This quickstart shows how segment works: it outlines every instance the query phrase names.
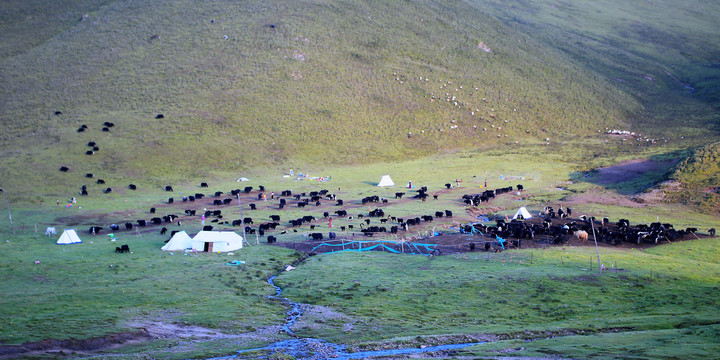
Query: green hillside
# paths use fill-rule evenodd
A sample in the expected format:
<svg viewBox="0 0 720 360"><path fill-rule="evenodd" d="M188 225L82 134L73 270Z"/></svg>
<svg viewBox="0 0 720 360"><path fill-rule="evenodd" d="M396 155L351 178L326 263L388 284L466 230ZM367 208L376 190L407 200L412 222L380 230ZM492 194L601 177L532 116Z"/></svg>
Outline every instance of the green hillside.
<svg viewBox="0 0 720 360"><path fill-rule="evenodd" d="M462 2L327 2L323 1L245 2L216 1L199 6L193 2L117 2L90 6L76 5L63 24L47 24L56 32L50 37L38 25L39 44L16 45L2 60L0 129L3 145L2 166L14 169L27 179L39 174L55 177L61 164L78 173L112 171L133 177L204 173L204 169L234 169L299 160L350 164L422 156L443 150L530 141L561 135L584 134L628 120L639 104L604 80L571 63L566 57ZM84 155L85 143L96 140L102 149L91 157ZM99 131L106 120L116 124L109 134ZM90 127L84 134L75 133L82 123ZM35 163L34 169L22 169L29 162ZM481 41L491 52L478 47Z"/></svg>
<svg viewBox="0 0 720 360"><path fill-rule="evenodd" d="M711 25L719 6L695 1L679 5L671 3L616 8L611 1L565 4L554 0L539 3L479 1L334 1L215 1L201 4L191 1L116 1L2 2L0 68L0 171L14 174L3 183L23 191L41 184L57 188L78 185L87 171L106 178L180 180L206 175L210 171L239 170L292 163L353 164L414 158L460 149L493 148L540 143L550 138L554 145L596 136L599 130L613 128L649 131L652 136L687 137L674 147L701 145L717 134L717 57L720 45L711 42L720 30ZM96 141L101 149L91 156L84 155L89 141ZM602 150L592 149L583 157L615 152L614 145ZM676 6L687 16L697 14L690 22L674 17ZM101 131L104 121L116 124L108 133ZM60 165L72 169L69 174L58 173ZM677 83L690 84L696 91L692 93ZM83 123L89 127L85 133L75 132Z"/></svg>

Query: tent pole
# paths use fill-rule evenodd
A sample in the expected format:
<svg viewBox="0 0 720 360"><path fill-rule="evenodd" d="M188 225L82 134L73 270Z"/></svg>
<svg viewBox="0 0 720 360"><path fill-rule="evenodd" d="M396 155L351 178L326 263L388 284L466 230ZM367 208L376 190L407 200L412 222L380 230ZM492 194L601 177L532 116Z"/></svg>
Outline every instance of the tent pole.
<svg viewBox="0 0 720 360"><path fill-rule="evenodd" d="M590 219L592 231L596 249L600 274L602 274L602 266L600 262L600 258L598 246L596 237L595 232L594 225L594 221L591 216L591 218Z"/></svg>
<svg viewBox="0 0 720 360"><path fill-rule="evenodd" d="M7 205L10 223L10 225L12 232L13 236L15 234L13 224L12 216L11 214L9 202L7 194L4 190L0 189L0 192L2 192L4 193Z"/></svg>
<svg viewBox="0 0 720 360"><path fill-rule="evenodd" d="M237 196L238 204L240 212L241 224L243 235L243 240L241 240L249 245L251 245L247 242L246 237L245 228L243 215L242 214L242 209L240 197L240 193L238 192Z"/></svg>

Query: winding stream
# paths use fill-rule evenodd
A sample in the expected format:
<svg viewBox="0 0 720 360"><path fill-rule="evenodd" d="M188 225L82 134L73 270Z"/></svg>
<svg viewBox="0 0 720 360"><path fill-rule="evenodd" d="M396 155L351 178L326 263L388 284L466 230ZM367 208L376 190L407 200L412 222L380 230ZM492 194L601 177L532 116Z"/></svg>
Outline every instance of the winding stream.
<svg viewBox="0 0 720 360"><path fill-rule="evenodd" d="M277 342L264 347L238 351L236 355L213 359L266 359L272 354L278 352L293 356L296 360L311 360L334 359L340 360L351 359L362 359L375 356L406 355L459 349L484 343L482 342L438 345L421 348L410 348L368 351L349 352L346 345L331 343L321 339L309 338L300 338L293 332L291 328L302 314L301 304L293 302L286 298L281 297L282 289L274 283L276 276L268 278L268 283L275 288L277 294L268 296L274 299L280 299L289 309L286 314L286 320L281 329L293 338ZM269 354L258 357L258 352L266 352Z"/></svg>

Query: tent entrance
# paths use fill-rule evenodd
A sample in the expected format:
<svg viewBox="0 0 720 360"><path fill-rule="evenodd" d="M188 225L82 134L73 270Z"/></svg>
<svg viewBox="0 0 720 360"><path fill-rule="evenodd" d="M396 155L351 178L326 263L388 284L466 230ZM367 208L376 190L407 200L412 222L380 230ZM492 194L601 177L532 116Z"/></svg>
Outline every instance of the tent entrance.
<svg viewBox="0 0 720 360"><path fill-rule="evenodd" d="M213 250L213 243L211 242L205 242L204 245L204 252L212 252Z"/></svg>

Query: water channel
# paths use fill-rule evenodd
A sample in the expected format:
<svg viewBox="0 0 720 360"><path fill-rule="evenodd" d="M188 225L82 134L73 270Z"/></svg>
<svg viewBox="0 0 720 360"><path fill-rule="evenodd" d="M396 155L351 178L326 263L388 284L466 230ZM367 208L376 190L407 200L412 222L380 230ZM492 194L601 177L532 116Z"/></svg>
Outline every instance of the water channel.
<svg viewBox="0 0 720 360"><path fill-rule="evenodd" d="M282 289L274 283L276 276L268 278L268 283L275 288L276 294L268 297L275 299L280 299L289 309L286 314L286 321L281 327L283 331L294 338L277 342L264 347L238 351L236 355L213 359L259 359L268 358L271 354L279 352L292 356L298 360L310 360L333 359L341 360L350 359L362 359L370 357L394 355L407 355L459 349L484 343L482 342L438 345L421 348L409 348L352 352L347 350L347 345L331 343L321 339L309 338L301 338L296 335L291 328L302 314L301 304L293 302L286 298L281 297ZM258 353L265 353L269 354L259 357Z"/></svg>

